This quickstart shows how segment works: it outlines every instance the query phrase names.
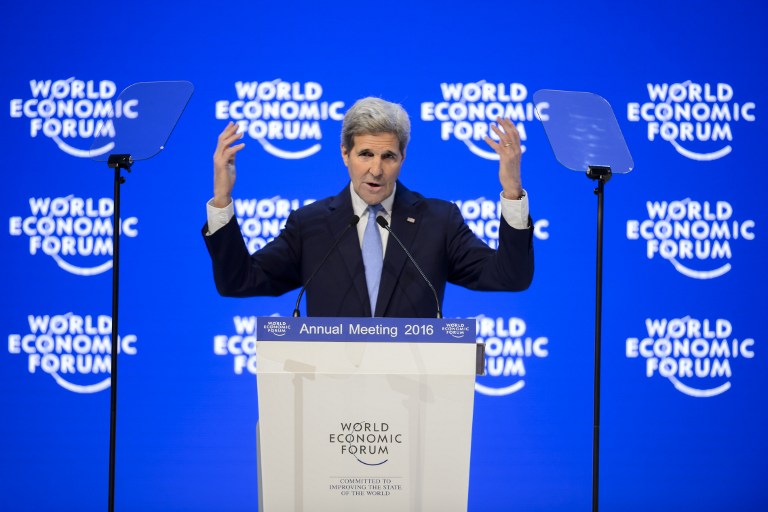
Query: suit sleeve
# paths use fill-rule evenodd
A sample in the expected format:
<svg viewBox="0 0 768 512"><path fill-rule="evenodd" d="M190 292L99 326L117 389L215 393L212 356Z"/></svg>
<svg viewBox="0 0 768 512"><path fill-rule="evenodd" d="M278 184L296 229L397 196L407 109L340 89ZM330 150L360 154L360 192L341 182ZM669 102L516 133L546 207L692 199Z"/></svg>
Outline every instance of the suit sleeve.
<svg viewBox="0 0 768 512"><path fill-rule="evenodd" d="M237 223L236 218L232 218L226 225L209 236L205 236L207 229L207 224L203 229L204 239L212 261L213 275L217 290L221 295L231 297L266 296L278 296L301 286L300 258L301 250L301 240L299 223L294 212L288 219L281 234L251 256L248 251Z"/></svg>
<svg viewBox="0 0 768 512"><path fill-rule="evenodd" d="M498 250L491 249L470 230L455 205L451 205L447 220L449 227L446 243L449 264L448 275L449 282L474 290L493 291L519 291L527 289L532 281L534 270L533 243L533 232L531 220L527 229L514 229L502 217L499 221L499 245Z"/></svg>

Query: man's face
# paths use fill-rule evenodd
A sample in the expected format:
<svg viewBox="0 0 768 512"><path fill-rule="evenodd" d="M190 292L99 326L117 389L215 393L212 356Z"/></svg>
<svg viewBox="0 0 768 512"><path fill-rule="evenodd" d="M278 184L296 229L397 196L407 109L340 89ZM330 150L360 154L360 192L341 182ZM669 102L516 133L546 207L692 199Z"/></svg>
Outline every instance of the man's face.
<svg viewBox="0 0 768 512"><path fill-rule="evenodd" d="M341 147L342 157L349 173L355 192L369 205L379 204L393 192L405 156L404 152L400 154L398 138L392 133L379 133L381 134L359 135L354 137L352 148Z"/></svg>

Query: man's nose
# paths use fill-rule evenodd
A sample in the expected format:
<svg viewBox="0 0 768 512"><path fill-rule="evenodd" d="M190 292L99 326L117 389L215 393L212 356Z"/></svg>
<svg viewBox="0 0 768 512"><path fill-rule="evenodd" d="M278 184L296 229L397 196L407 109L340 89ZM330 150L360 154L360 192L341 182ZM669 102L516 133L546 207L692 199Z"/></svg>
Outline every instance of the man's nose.
<svg viewBox="0 0 768 512"><path fill-rule="evenodd" d="M379 176L383 174L383 172L382 161L380 157L375 157L372 162L371 165L370 169L370 173L375 176Z"/></svg>

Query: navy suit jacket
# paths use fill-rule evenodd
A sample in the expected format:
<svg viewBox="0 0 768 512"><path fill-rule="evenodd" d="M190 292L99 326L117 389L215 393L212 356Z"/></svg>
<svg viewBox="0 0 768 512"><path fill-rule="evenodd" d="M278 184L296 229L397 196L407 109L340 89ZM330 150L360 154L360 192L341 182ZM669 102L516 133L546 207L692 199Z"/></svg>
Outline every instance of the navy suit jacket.
<svg viewBox="0 0 768 512"><path fill-rule="evenodd" d="M398 182L392 212L391 228L409 250L433 284L442 305L446 281L475 290L500 291L518 291L528 288L533 276L533 231L530 220L528 229L516 230L501 219L498 250L491 249L469 229L456 206L448 201L424 198ZM212 261L216 289L224 296L241 297L263 295L276 296L301 287L316 269L336 238L348 227L354 213L348 184L339 194L305 206L291 213L282 232L272 241L252 255L249 254L235 218L211 236L204 236ZM347 231L311 282L306 293L307 316L371 316L361 248L356 228ZM433 294L397 242L390 236L386 249L375 316L402 317L435 317L436 306Z"/></svg>

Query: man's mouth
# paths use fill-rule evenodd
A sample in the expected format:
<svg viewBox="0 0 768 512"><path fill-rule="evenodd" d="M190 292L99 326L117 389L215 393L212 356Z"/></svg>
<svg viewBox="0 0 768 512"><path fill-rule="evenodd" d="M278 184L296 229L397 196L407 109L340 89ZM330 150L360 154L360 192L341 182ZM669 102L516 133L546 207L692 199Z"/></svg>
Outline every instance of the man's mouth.
<svg viewBox="0 0 768 512"><path fill-rule="evenodd" d="M382 184L371 182L365 182L365 184L372 188L377 189L381 187L382 185Z"/></svg>

